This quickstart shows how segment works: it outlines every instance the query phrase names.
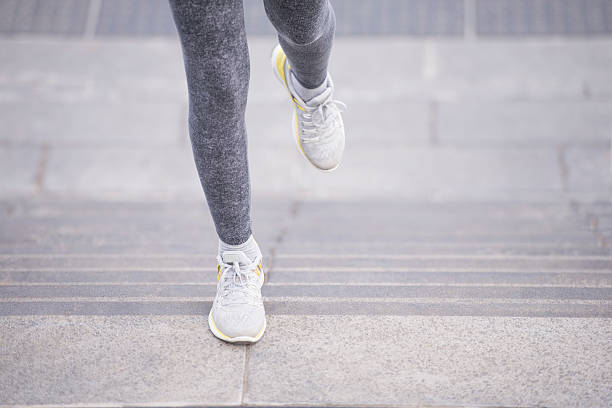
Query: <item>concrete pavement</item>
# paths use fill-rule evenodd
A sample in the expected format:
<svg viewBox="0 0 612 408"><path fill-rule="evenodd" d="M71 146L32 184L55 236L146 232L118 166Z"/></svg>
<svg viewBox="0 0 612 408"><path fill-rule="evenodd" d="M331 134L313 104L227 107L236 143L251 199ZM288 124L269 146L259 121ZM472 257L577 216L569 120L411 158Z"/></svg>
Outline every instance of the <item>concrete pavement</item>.
<svg viewBox="0 0 612 408"><path fill-rule="evenodd" d="M610 139L612 131L612 45L609 39L467 41L399 38L338 38L332 64L338 98L350 105L345 117L349 137L345 162L334 174L317 174L299 155L290 136L290 107L266 65L272 37L251 38L252 76L248 115L255 232L267 258L268 282L264 291L270 326L261 342L249 347L221 344L208 331L205 317L214 293L214 259L216 238L201 195L186 134L185 87L178 44L170 39L73 40L42 38L0 39L0 174L0 406L222 405L385 406L608 407L612 401L611 269L612 207L610 200Z"/></svg>

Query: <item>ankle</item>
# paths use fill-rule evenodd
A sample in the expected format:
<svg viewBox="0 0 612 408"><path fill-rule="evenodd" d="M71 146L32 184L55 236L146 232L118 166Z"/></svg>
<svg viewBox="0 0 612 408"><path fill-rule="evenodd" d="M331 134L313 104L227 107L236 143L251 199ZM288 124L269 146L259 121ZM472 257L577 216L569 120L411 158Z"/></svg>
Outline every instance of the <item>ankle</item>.
<svg viewBox="0 0 612 408"><path fill-rule="evenodd" d="M292 71L290 74L290 79L295 90L299 97L305 102L307 102L324 92L328 86L328 77L326 76L322 83L316 87L312 88L307 87L300 82Z"/></svg>
<svg viewBox="0 0 612 408"><path fill-rule="evenodd" d="M261 252L257 243L251 234L248 239L244 243L235 245L226 243L219 239L219 244L218 249L219 255L226 251L238 251L243 252L251 261L255 261L258 258L262 256Z"/></svg>

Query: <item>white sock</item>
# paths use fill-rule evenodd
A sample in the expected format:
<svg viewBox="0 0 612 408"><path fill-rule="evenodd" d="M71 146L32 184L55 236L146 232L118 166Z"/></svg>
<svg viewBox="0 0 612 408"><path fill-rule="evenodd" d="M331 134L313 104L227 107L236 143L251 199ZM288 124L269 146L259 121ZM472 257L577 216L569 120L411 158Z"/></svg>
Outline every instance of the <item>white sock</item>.
<svg viewBox="0 0 612 408"><path fill-rule="evenodd" d="M328 83L327 76L321 85L313 89L304 87L295 76L292 72L290 75L290 79L295 90L300 97L305 103L317 96L323 93L327 88Z"/></svg>
<svg viewBox="0 0 612 408"><path fill-rule="evenodd" d="M228 244L219 239L219 255L226 251L240 251L244 253L251 261L255 261L256 258L261 256L261 252L252 234L245 243L234 245Z"/></svg>

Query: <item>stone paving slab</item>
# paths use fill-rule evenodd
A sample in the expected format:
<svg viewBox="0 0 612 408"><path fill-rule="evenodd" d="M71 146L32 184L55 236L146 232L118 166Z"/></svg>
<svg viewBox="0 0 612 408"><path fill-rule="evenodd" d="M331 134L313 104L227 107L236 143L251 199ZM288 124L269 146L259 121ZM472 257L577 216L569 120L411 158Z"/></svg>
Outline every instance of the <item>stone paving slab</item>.
<svg viewBox="0 0 612 408"><path fill-rule="evenodd" d="M295 203L287 199L270 200L255 196L253 200L253 227L265 252L272 246L276 247L279 255L296 255L346 253L425 254L419 250L445 249L442 253L475 255L484 251L490 254L503 254L510 249L517 255L541 251L543 255L564 252L580 254L584 250L603 250L590 223L590 214L575 214L568 205L551 204L465 203L406 203L373 201L320 203L312 202ZM0 243L3 253L78 254L84 255L100 252L110 255L159 254L201 255L215 249L216 241L210 217L204 202L149 202L145 205L138 202L76 202L71 200L7 202L5 217L1 220ZM350 229L351 237L346 239L347 228L359 219L359 227Z"/></svg>
<svg viewBox="0 0 612 408"><path fill-rule="evenodd" d="M377 298L360 297L347 299L331 297L275 297L265 296L266 313L270 316L280 315L297 316L458 316L520 317L573 318L579 319L612 318L609 301L586 299L561 300L557 299L475 299L453 298L438 299L426 298L392 298L382 301ZM59 298L51 300L47 298L7 299L0 309L0 316L39 316L58 315L91 316L168 316L183 315L206 316L212 306L212 296L192 298L177 297L159 298L119 298L89 297L63 299Z"/></svg>
<svg viewBox="0 0 612 408"><path fill-rule="evenodd" d="M42 151L38 149L24 148L2 148L0 151L0 173L3 175L0 179L0 190L3 196L17 196L30 195L36 192L40 186L38 177L39 173Z"/></svg>
<svg viewBox="0 0 612 408"><path fill-rule="evenodd" d="M0 33L37 33L67 35L78 35L84 32L88 13L91 1L73 0L39 1L35 0L3 0L0 4Z"/></svg>
<svg viewBox="0 0 612 408"><path fill-rule="evenodd" d="M323 254L308 254L286 255L275 253L272 271L283 270L301 270L356 271L363 270L381 271L402 269L407 270L453 270L496 270L513 269L527 271L553 271L560 268L566 270L607 270L612 268L612 261L609 257L587 256L541 256L519 255L514 256L494 255L420 255L363 253ZM62 270L66 269L79 271L94 270L191 270L214 261L216 254L191 255L187 254L163 254L157 255L145 254L99 255L94 253L87 255L1 255L0 266L9 270Z"/></svg>
<svg viewBox="0 0 612 408"><path fill-rule="evenodd" d="M610 260L608 248L602 247L586 216L565 204L426 204L391 202L308 202L291 204L287 201L261 201L256 208L265 228L258 237L266 255L268 283L264 290L270 314L424 315L609 317ZM3 295L2 314L157 315L205 313L215 292L214 267L215 241L205 232L213 228L200 203L118 203L30 202L15 205L5 216L3 242L21 241L22 254L6 251L0 257L0 291ZM425 254L417 251L428 243L449 244L451 252ZM384 240L379 234L385 222L389 227L385 237L402 245L387 245L387 252L376 251ZM364 220L360 226L368 240L345 227L355 218ZM122 252L112 253L104 243L112 240L126 245ZM47 248L51 255L31 251L48 240L59 244ZM489 254L479 254L474 248L494 242ZM164 252L153 254L149 245L158 241ZM600 256L584 255L582 249L601 249ZM318 235L312 224L327 226L326 235ZM531 254L530 247L545 244L542 254ZM201 242L201 248L185 246L184 242ZM371 220L363 213L370 211L380 216ZM106 251L96 251L100 242ZM508 246L517 252L506 253Z"/></svg>
<svg viewBox="0 0 612 408"><path fill-rule="evenodd" d="M603 247L612 242L612 212L608 207L609 200L604 200L587 203L576 203L576 211L588 220L597 238Z"/></svg>
<svg viewBox="0 0 612 408"><path fill-rule="evenodd" d="M432 108L429 103L406 100L397 100L381 109L379 102L364 101L359 100L351 103L349 108L343 114L343 121L346 129L350 129L350 137L347 142L348 148L378 148L382 146L392 148L410 146L426 146L432 142L431 131ZM254 102L247 105L246 121L249 143L252 148L264 146L271 148L295 149L295 137L292 126L292 107L289 99L283 93L282 100L275 102Z"/></svg>
<svg viewBox="0 0 612 408"><path fill-rule="evenodd" d="M170 149L148 149L140 148L131 150L114 148L106 149L84 148L78 149L55 148L50 150L44 180L44 189L50 192L65 193L80 193L94 196L106 194L120 196L140 195L148 191L156 191L163 195L197 197L202 195L190 147Z"/></svg>
<svg viewBox="0 0 612 408"><path fill-rule="evenodd" d="M375 202L295 203L287 199L265 200L253 197L253 228L265 253L276 247L278 255L343 254L486 255L601 255L609 253L609 249L602 245L590 222L590 214L580 215L572 213L568 205L532 204L463 204ZM158 254L197 256L215 252L216 238L205 204L201 202L183 203L92 202L64 201L35 201L7 204L6 216L0 223L0 250L6 254L74 254L84 257L96 253L109 255ZM360 226L351 229L351 239L346 238L347 227L356 219L360 220Z"/></svg>
<svg viewBox="0 0 612 408"><path fill-rule="evenodd" d="M506 268L524 270L553 270L559 268L582 270L584 269L607 270L612 268L612 259L605 257L583 257L517 256L513 257L507 256L442 256L398 255L356 254L330 255L318 257L314 255L276 256L274 269L302 270L316 267L322 263L331 271L337 269L369 269L385 271L385 269L402 268L412 269L416 268L435 269L454 268L472 270L479 270L484 267L492 270Z"/></svg>
<svg viewBox="0 0 612 408"><path fill-rule="evenodd" d="M94 101L118 104L134 101L184 104L186 100L186 85L180 47L178 40L124 41L60 41L46 38L38 39L19 39L11 40L3 38L0 42L2 67L2 101L11 102L21 101L31 103L35 101L54 103L58 102L73 103Z"/></svg>
<svg viewBox="0 0 612 408"><path fill-rule="evenodd" d="M377 285L359 285L350 283L350 273L341 285L291 282L291 284L271 284L262 289L263 296L280 297L347 298L395 298L408 299L431 298L466 299L547 299L612 301L612 292L609 284L598 287L578 286L557 286L550 284L540 287L529 285L506 286L502 282L491 285L415 284L394 285L385 281ZM0 286L0 296L5 299L104 298L150 298L155 300L180 297L214 297L216 290L216 283L172 284L174 283L129 284L109 282L102 284L60 284L48 283L40 285L28 285L5 283ZM332 269L330 273L337 272Z"/></svg>
<svg viewBox="0 0 612 408"><path fill-rule="evenodd" d="M612 30L612 16L606 0L585 0L578 2L547 0L520 2L509 0L464 1L460 0L441 0L433 2L425 0L334 0L333 4L337 18L337 35L359 35L464 36L509 36L557 35L576 36L609 34ZM12 34L23 33L38 33L83 36L123 36L128 35L141 36L176 35L167 2L163 0L113 0L91 1L60 0L51 2L36 0L4 0L0 5L4 18L0 20L0 32ZM245 2L245 21L248 34L273 34L274 30L268 20L261 2Z"/></svg>
<svg viewBox="0 0 612 408"><path fill-rule="evenodd" d="M561 236L528 234L524 235L484 234L448 237L442 232L434 234L414 233L407 237L396 235L390 236L394 241L390 243L383 240L382 235L373 236L368 239L367 234L361 232L356 235L355 240L343 243L325 242L325 247L320 249L320 244L326 235L293 234L283 240L283 244L278 247L283 254L300 255L318 253L328 255L336 253L363 253L367 251L379 254L436 255L448 256L477 255L586 255L609 255L609 249L601 245L597 236L597 231L576 235ZM216 246L213 225L204 225L200 234L182 234L178 236L170 236L174 230L151 232L143 234L129 233L113 236L108 233L92 235L92 233L73 234L52 232L43 233L13 234L14 238L19 236L20 242L10 241L10 230L0 241L0 248L4 254L88 254L95 253L114 255L121 254L148 253L196 255L214 250ZM278 240L278 230L257 227L255 231L265 251ZM286 227L279 223L271 226ZM327 236L331 240L337 238Z"/></svg>
<svg viewBox="0 0 612 408"><path fill-rule="evenodd" d="M542 285L599 287L612 286L612 276L600 270L574 271L521 271L517 268L516 272L479 271L454 268L450 271L441 268L437 271L426 271L415 268L390 268L386 272L376 268L369 270L365 268L341 273L336 273L316 268L312 270L297 270L268 268L268 282L276 284L298 283L305 284L312 282L319 284L325 283L384 284L449 284L454 285L473 284L532 285ZM121 282L127 284L145 284L152 282L163 284L208 284L216 282L216 276L202 268L202 270L179 268L154 269L142 268L142 270L109 268L92 269L88 268L78 269L19 269L4 268L0 273L0 283L18 285L30 283L38 285L46 284L94 284L113 282ZM204 261L213 264L214 258Z"/></svg>
<svg viewBox="0 0 612 408"><path fill-rule="evenodd" d="M131 102L111 103L107 101L84 101L65 103L51 103L34 100L29 102L15 101L0 103L0 120L3 124L3 130L0 136L0 143L15 145L48 145L68 147L107 147L140 148L175 146L188 144L186 107L176 103L165 103L161 101L150 103L143 101L136 103Z"/></svg>
<svg viewBox="0 0 612 408"><path fill-rule="evenodd" d="M265 253L268 281L264 291L270 326L262 342L252 347L227 347L208 334L205 319L215 291L216 239L196 175L185 129L186 90L178 43L171 39L98 41L0 40L0 104L19 107L5 110L11 131L2 134L0 170L20 173L0 189L0 326L12 345L0 357L0 392L18 390L10 404L57 403L197 405L296 404L491 406L610 406L609 355L611 306L610 244L612 235L606 132L610 94L609 40L543 41L412 41L401 38L338 38L332 62L338 98L348 103L346 125L355 129L348 141L346 161L334 174L320 175L301 158L288 132L290 113L285 94L269 72L268 59L274 37L251 38L252 72L248 114L255 234ZM90 117L108 122L86 133ZM14 110L38 117L22 125ZM52 129L55 139L47 143L39 126ZM19 353L22 342L40 348L30 353ZM40 393L28 393L27 385L41 382ZM369 55L356 70L355 55ZM58 386L49 372L68 379ZM387 62L387 75L380 76L380 61ZM207 383L217 391L206 395ZM68 123L54 123L55 115Z"/></svg>
<svg viewBox="0 0 612 408"><path fill-rule="evenodd" d="M592 319L586 320L564 319L409 317L374 317L272 316L269 322L270 331L265 341L250 347L245 402L253 404L359 404L365 402L382 405L481 406L576 406L607 407L610 401L611 387L609 349L612 336L609 319ZM601 362L594 371L592 364L593 360ZM296 387L306 382L308 387Z"/></svg>
<svg viewBox="0 0 612 408"><path fill-rule="evenodd" d="M338 404L356 405L527 406L606 406L611 399L608 384L612 277L609 256L576 254L531 255L527 249L539 244L549 248L602 248L582 207L559 203L421 203L392 201L366 202L294 202L287 199L255 200L269 274L264 293L269 325L265 337L255 346L229 346L211 337L205 319L215 293L214 242L211 224L201 202L83 202L54 199L3 201L0 223L4 245L19 244L20 254L0 249L0 341L8 346L0 357L0 395L11 395L8 405L58 404L125 405L315 405ZM392 253L377 253L375 244L381 242L381 221L403 245L447 242L450 246L468 245L465 254L407 253L398 245ZM124 253L97 252L114 237L126 246ZM62 255L50 247L51 255L30 253L49 240L61 249ZM489 256L471 251L478 243L498 243ZM359 218L365 239L346 227ZM148 246L159 238L164 252L152 253ZM598 214L610 213L609 203L596 206ZM313 224L330 235L315 235ZM514 255L502 251L519 243ZM378 219L365 216L370 210Z"/></svg>
<svg viewBox="0 0 612 408"><path fill-rule="evenodd" d="M434 79L434 94L442 100L459 100L464 99L487 100L493 99L516 100L534 99L532 100L603 98L609 98L612 93L612 83L609 79L609 71L605 68L612 63L612 53L605 39L584 42L550 42L541 40L528 43L520 42L508 42L506 47L500 47L493 41L483 41L466 46L456 42L434 43L428 52L427 63Z"/></svg>
<svg viewBox="0 0 612 408"><path fill-rule="evenodd" d="M330 177L313 169L300 155L295 147L275 151L275 160L257 160L267 154L266 148L253 148L250 152L254 191L260 194L284 195L293 193L300 197L311 197L316 199L383 198L447 201L478 200L509 201L519 193L528 200L542 201L562 195L563 191L556 151L551 149L480 149L473 151L458 150L450 148L422 148L370 149L366 151L356 147L348 147L342 166ZM190 147L121 149L115 148L53 148L49 150L44 175L41 181L41 190L53 194L80 194L86 197L125 199L132 197L180 197L195 200L202 196Z"/></svg>
<svg viewBox="0 0 612 408"><path fill-rule="evenodd" d="M349 138L346 163L330 178L314 173L297 153L290 132L286 95L270 74L267 57L275 39L258 37L251 41L253 71L249 113L249 138L252 158L266 157L269 146L276 148L275 159L252 161L253 192L331 199L374 196L430 200L483 199L501 201L517 198L537 201L577 197L578 191L590 200L605 198L600 193L608 173L604 156L594 160L568 152L569 172L566 176L557 144L599 149L609 145L606 139L608 120L606 100L593 101L588 98L604 97L610 78L604 68L610 55L606 40L573 43L531 42L520 46L506 42L478 43L478 47L450 42L416 42L395 38L384 41L345 39L338 40L332 63L333 71L342 73L338 79L338 97L350 104L345 123L354 136ZM59 42L55 41L5 40L1 42L7 56L2 66L2 96L7 106L31 106L31 111L5 109L9 131L0 136L11 146L50 143L49 156L36 188L56 195L81 191L88 197L191 196L200 195L188 150L185 117L185 87L179 47L176 41ZM378 58L390 59L390 75L370 81L379 70ZM366 48L372 57L355 70L352 56ZM578 184L572 179L580 169L590 169L583 176L594 182ZM164 146L171 154L159 157L163 152L146 150ZM89 118L96 118L104 124L89 127ZM116 109L117 101L124 101L126 111ZM478 121L472 120L483 108L486 112ZM44 135L49 131L56 135L52 142ZM65 106L64 116L75 119L58 121ZM99 150L101 142L113 148ZM160 170L163 162L173 171ZM118 164L109 170L109 159ZM9 147L6 154L20 154ZM77 57L82 64L70 64ZM526 64L511 64L518 59ZM563 96L563 101L549 100Z"/></svg>
<svg viewBox="0 0 612 408"><path fill-rule="evenodd" d="M567 178L568 190L579 192L599 192L602 200L608 199L612 199L612 155L610 149L603 148L595 149L587 149L573 148L567 150L565 154L567 166Z"/></svg>
<svg viewBox="0 0 612 408"><path fill-rule="evenodd" d="M576 145L604 149L608 148L612 139L612 104L606 101L515 101L495 103L439 103L438 108L438 119L437 138L440 143L470 147L485 147L502 144L506 146L530 148L536 146Z"/></svg>
<svg viewBox="0 0 612 408"><path fill-rule="evenodd" d="M279 252L283 254L309 254L316 253L328 255L336 253L345 253L349 252L362 253L367 250L381 255L401 253L409 255L419 254L424 255L490 255L494 254L515 255L595 255L610 255L610 249L598 245L593 233L586 234L582 237L565 237L561 239L551 236L547 237L539 236L537 240L530 236L473 236L468 239L457 238L449 239L442 233L436 236L413 235L410 239L385 242L380 239L334 243L327 243L325 248L320 248L316 241L305 241L305 237L299 240L301 245L292 245L298 240L295 236L284 238L284 244L279 245Z"/></svg>
<svg viewBox="0 0 612 408"><path fill-rule="evenodd" d="M312 173L307 166L301 179L296 181L300 186L303 196L321 200L378 197L413 200L436 201L504 201L513 200L518 196L527 200L547 201L554 198L562 189L556 152L549 149L481 149L469 151L441 147L436 149L416 148L352 150L347 149L342 165L334 172L334 178L322 173Z"/></svg>
<svg viewBox="0 0 612 408"><path fill-rule="evenodd" d="M204 316L97 317L63 316L3 316L0 320L0 341L3 345L3 351L0 355L0 393L3 405L74 405L165 404L197 404L205 401L211 405L239 404L242 396L242 372L245 362L245 349L213 340Z"/></svg>
<svg viewBox="0 0 612 408"><path fill-rule="evenodd" d="M308 228L312 225L311 220L323 220L330 225L338 226L353 219L360 219L360 224L371 228L376 224L387 223L396 230L413 233L426 228L427 232L440 230L455 234L462 231L479 232L502 232L513 233L576 232L590 228L589 221L578 216L570 204L559 202L522 203L472 202L455 202L451 203L435 202L416 202L393 200L370 200L359 201L335 201L323 202L311 200L297 202L295 206L296 216L294 222L300 224L300 228ZM451 208L453 212L444 212Z"/></svg>
<svg viewBox="0 0 612 408"><path fill-rule="evenodd" d="M318 253L328 255L339 253L361 253L423 255L461 256L468 255L585 255L609 255L611 250L600 243L596 231L569 235L547 234L486 234L449 236L442 232L433 234L421 233L411 233L409 238L397 235L388 236L394 242L387 242L381 234L367 234L361 231L355 234L355 240L344 242L326 242L335 238L322 233L314 234L292 234L286 237L278 247L282 254L298 255ZM13 229L7 231L0 241L0 251L5 254L88 254L95 253L113 255L122 254L145 253L196 255L215 252L216 244L213 226L201 225L201 233L175 233L173 229L139 234L134 232L118 234L89 232L74 233L66 232L35 232L31 229L26 233L12 233ZM270 224L270 230L259 226L265 224L257 217L255 232L265 254L277 242L279 228L285 228L285 224ZM10 237L11 233L15 237L19 236L21 241L16 243ZM325 247L319 244L325 240Z"/></svg>
<svg viewBox="0 0 612 408"><path fill-rule="evenodd" d="M585 0L578 2L569 2L550 0L540 0L524 2L509 0L476 0L475 8L476 12L476 30L479 35L503 35L518 36L528 34L535 35L566 34L571 33L577 35L600 34L607 32L612 28L612 10L606 0Z"/></svg>
<svg viewBox="0 0 612 408"><path fill-rule="evenodd" d="M113 0L102 0L98 12L98 18L95 25L95 33L98 35L130 35L142 36L151 35L176 35L176 30L173 23L169 6L167 2L158 0L149 1L135 0L121 1Z"/></svg>
<svg viewBox="0 0 612 408"><path fill-rule="evenodd" d="M612 58L608 39L564 42L536 40L522 42L500 41L483 41L476 44L448 41L417 41L399 38L347 38L336 40L331 66L338 89L337 97L349 103L354 100L387 101L403 98L420 101L426 98L443 101L472 100L549 100L553 98L580 100L591 98L609 98L612 93L607 67ZM186 93L180 48L177 40L121 41L96 41L68 42L30 39L10 40L2 39L0 43L4 53L2 72L6 77L5 91L13 100L34 94L45 99L81 100L98 96L113 100L158 100L184 102ZM272 37L255 37L249 40L252 72L251 101L276 99L284 98L284 92L271 75L268 58L276 40ZM359 70L354 69L354 55L360 55L365 49L370 58L360 61ZM389 74L379 76L380 62L385 59ZM79 58L80 64L70 64L75 58Z"/></svg>

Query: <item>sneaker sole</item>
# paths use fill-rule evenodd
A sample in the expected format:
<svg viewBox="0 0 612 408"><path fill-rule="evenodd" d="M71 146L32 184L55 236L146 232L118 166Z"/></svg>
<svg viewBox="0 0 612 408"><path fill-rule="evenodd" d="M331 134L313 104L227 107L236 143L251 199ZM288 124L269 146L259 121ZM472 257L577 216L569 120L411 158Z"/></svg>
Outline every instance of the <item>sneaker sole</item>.
<svg viewBox="0 0 612 408"><path fill-rule="evenodd" d="M294 140L298 149L303 157L313 166L319 170L325 172L331 172L335 170L339 167L340 163L333 167L328 169L325 169L318 166L309 159L304 152L298 135L297 119L297 115L295 103L293 101L293 96L290 91L285 81L281 76L279 70L277 63L277 57L279 52L283 52L281 46L277 45L273 50L270 58L271 64L274 74L276 78L283 86L287 91L290 97L293 109L292 126L295 136Z"/></svg>
<svg viewBox="0 0 612 408"><path fill-rule="evenodd" d="M262 327L259 332L255 337L245 336L230 337L221 332L216 326L212 317L212 308L209 314L208 319L209 327L214 336L221 340L231 343L236 344L250 344L255 343L260 340L264 333L267 325L266 319L264 317L264 322Z"/></svg>

